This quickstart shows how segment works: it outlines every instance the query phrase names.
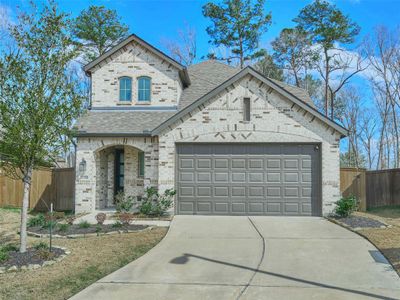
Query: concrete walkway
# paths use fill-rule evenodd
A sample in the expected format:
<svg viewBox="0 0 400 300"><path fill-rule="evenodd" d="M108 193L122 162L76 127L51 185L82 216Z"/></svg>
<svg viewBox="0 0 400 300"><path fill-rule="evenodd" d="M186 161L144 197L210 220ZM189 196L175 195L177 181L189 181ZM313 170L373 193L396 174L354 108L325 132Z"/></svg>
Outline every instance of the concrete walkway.
<svg viewBox="0 0 400 300"><path fill-rule="evenodd" d="M76 295L72 299L194 299L271 299L400 299L400 280L398 276L381 254L368 241L349 231L321 218L279 217L217 217L195 216L176 216L171 225L169 233L157 246L142 257L95 283Z"/></svg>

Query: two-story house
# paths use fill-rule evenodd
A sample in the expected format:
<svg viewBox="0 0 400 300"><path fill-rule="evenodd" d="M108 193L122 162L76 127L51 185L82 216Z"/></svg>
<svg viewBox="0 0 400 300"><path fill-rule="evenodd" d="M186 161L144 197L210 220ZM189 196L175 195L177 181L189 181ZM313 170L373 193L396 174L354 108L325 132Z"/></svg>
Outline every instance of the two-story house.
<svg viewBox="0 0 400 300"><path fill-rule="evenodd" d="M116 193L122 191L129 195L142 195L145 187L154 186L162 191L168 188L175 188L177 192L174 208L175 214L260 215L324 215L330 213L339 197L339 141L347 133L345 129L317 111L306 91L265 77L251 67L239 69L211 60L202 62L186 68L135 35L131 35L118 45L86 66L85 71L91 79L91 106L88 112L77 121L77 134L75 208L77 212L87 212L112 207Z"/></svg>

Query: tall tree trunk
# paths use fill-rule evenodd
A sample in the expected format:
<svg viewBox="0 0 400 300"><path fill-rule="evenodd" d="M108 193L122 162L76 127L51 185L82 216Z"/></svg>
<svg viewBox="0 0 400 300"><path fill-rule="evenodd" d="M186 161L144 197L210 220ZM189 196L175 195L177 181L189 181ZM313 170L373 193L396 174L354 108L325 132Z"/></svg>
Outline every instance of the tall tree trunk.
<svg viewBox="0 0 400 300"><path fill-rule="evenodd" d="M329 58L327 49L325 47L324 51L325 59L325 114L328 118L329 113L328 112L329 94L328 95L329 85Z"/></svg>
<svg viewBox="0 0 400 300"><path fill-rule="evenodd" d="M22 253L26 252L27 242L27 216L29 204L29 196L31 184L32 176L32 167L28 167L23 178L24 190L23 195L23 199L21 215L20 236L20 252Z"/></svg>

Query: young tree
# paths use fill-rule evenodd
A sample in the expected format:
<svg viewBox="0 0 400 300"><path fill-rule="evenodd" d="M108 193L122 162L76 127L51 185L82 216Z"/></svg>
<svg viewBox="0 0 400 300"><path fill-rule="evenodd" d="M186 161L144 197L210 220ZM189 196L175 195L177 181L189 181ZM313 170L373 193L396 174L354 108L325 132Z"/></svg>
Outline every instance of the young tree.
<svg viewBox="0 0 400 300"><path fill-rule="evenodd" d="M277 66L273 60L272 56L270 55L265 51L263 54L254 65L255 69L257 70L265 76L274 79L281 81L283 81L284 80L283 71Z"/></svg>
<svg viewBox="0 0 400 300"><path fill-rule="evenodd" d="M172 58L176 59L180 63L186 66L189 66L193 64L196 58L197 54L197 49L196 32L192 27L186 26L185 30L178 30L178 41L171 40L167 40L161 41L167 49Z"/></svg>
<svg viewBox="0 0 400 300"><path fill-rule="evenodd" d="M317 58L317 54L311 49L311 41L307 33L297 28L284 28L281 32L279 36L271 43L274 51L273 57L280 67L288 71L290 75L294 77L294 82L297 87L301 87L302 78L307 77L307 70L310 69Z"/></svg>
<svg viewBox="0 0 400 300"><path fill-rule="evenodd" d="M21 216L20 237L20 252L26 252L26 235L27 215L33 170L50 162L64 149L68 146L71 135L71 126L74 119L80 114L82 100L80 83L68 73L68 66L78 53L68 32L69 24L66 14L59 12L54 1L50 2L39 11L32 2L32 14L19 14L19 23L11 28L11 34L15 41L18 50L13 52L3 53L0 58L0 121L1 133L0 146L1 166L8 176L23 180L24 188Z"/></svg>
<svg viewBox="0 0 400 300"><path fill-rule="evenodd" d="M223 46L230 49L231 56L217 58L229 62L233 60L239 60L240 69L244 67L246 61L250 60L256 56L259 43L260 37L267 29L271 22L271 14L265 14L264 7L265 0L258 0L253 5L251 0L223 0L222 4L216 4L209 2L203 6L203 15L211 19L212 25L206 28L206 32L210 35L211 39L210 43L218 47Z"/></svg>
<svg viewBox="0 0 400 300"><path fill-rule="evenodd" d="M90 62L100 56L120 42L122 40L128 36L128 27L120 21L116 11L108 9L103 6L95 6L93 5L82 11L78 17L74 21L72 25L72 31L78 43L83 46L82 48L84 55L84 63Z"/></svg>
<svg viewBox="0 0 400 300"><path fill-rule="evenodd" d="M355 62L353 57L349 57L347 52L336 46L339 44L350 44L354 42L355 38L360 33L360 27L347 16L342 13L335 5L323 0L316 0L302 9L297 17L293 21L297 23L297 29L308 33L313 43L321 47L321 51L322 65L317 68L324 82L325 113L328 117L329 104L331 107L331 118L333 118L333 106L335 94L356 74L363 70L361 61L358 57ZM342 74L338 76L339 82L335 87L331 79L334 72L342 71ZM352 67L356 62L355 69Z"/></svg>

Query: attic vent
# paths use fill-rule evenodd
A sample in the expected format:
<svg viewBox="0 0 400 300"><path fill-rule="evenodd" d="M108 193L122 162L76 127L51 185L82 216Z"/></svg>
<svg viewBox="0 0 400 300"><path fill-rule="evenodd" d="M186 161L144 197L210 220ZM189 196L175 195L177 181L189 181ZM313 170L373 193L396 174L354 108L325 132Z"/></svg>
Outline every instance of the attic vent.
<svg viewBox="0 0 400 300"><path fill-rule="evenodd" d="M244 98L243 101L243 111L244 121L249 122L250 120L250 98Z"/></svg>

